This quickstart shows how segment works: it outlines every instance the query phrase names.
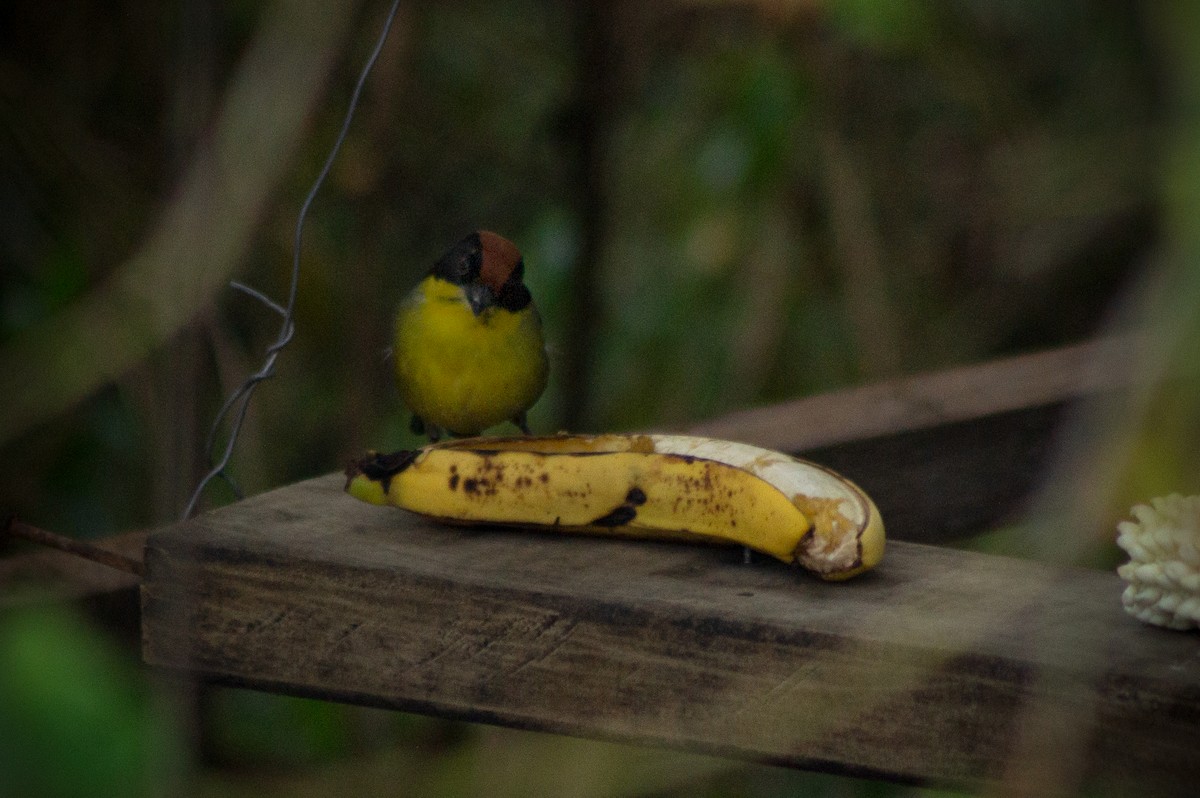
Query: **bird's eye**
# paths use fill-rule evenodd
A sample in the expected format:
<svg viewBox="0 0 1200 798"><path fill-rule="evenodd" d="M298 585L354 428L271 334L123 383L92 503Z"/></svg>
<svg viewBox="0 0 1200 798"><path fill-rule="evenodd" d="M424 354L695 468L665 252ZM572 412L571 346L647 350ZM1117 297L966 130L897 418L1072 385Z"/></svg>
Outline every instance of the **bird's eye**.
<svg viewBox="0 0 1200 798"><path fill-rule="evenodd" d="M482 257L479 245L468 239L458 243L443 255L434 265L432 273L453 283L461 285L468 283L478 275L480 262Z"/></svg>

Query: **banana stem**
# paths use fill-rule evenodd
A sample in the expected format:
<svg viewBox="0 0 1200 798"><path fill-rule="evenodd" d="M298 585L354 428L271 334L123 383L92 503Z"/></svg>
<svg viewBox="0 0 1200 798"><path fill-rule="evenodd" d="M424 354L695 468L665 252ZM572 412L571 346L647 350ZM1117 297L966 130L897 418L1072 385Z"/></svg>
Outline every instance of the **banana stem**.
<svg viewBox="0 0 1200 798"><path fill-rule="evenodd" d="M97 563L141 577L144 573L144 562L95 545L41 529L20 521L14 515L9 517L3 528L4 535L20 538L45 546L63 551Z"/></svg>

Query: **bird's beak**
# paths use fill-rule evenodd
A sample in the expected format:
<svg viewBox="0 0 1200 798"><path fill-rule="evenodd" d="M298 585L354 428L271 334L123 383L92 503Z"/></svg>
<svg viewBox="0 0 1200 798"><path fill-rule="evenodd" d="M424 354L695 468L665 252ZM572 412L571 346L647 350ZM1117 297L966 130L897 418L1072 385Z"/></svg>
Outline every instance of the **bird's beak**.
<svg viewBox="0 0 1200 798"><path fill-rule="evenodd" d="M490 287L482 283L473 282L465 286L464 289L468 302L474 315L478 316L481 312L495 303L496 295Z"/></svg>

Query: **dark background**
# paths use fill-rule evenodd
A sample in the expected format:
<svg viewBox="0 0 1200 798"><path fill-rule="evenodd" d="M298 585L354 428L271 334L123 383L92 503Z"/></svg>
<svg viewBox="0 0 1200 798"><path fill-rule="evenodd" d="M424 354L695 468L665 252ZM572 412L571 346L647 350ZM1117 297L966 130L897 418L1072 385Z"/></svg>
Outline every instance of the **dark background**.
<svg viewBox="0 0 1200 798"><path fill-rule="evenodd" d="M930 4L907 0L616 3L612 2L404 2L335 165L306 225L294 339L256 396L230 470L248 493L334 470L359 450L412 444L385 357L394 305L447 246L474 228L494 229L519 244L551 344L552 383L530 417L536 431L677 428L727 411L899 375L1081 340L1106 328L1155 269L1172 264L1185 276L1197 245L1200 24L1193 13L1129 0L969 0ZM177 517L204 470L207 429L223 398L260 365L280 323L273 311L226 286L232 278L286 300L297 211L330 148L386 10L381 3L117 2L7 3L0 11L0 363L8 399L0 400L0 509L43 527L83 538L164 524ZM74 616L0 617L0 663L24 662L57 701L66 689L45 661L79 660L113 693L66 703L61 723L30 703L47 737L29 750L52 751L91 700L97 724L129 735L123 754L100 748L79 772L147 773L148 795L187 771L197 794L302 794L281 775L305 763L301 784L345 784L347 756L392 757L360 794L394 792L397 779L423 785L430 794L472 794L436 768L520 756L577 774L592 767L594 794L874 794L878 786L475 728L269 696L214 690L179 713L123 651ZM175 216L197 186L217 186L210 214ZM0 711L0 741L29 719ZM219 484L206 495L208 506L234 498ZM246 95L260 96L241 117L229 112ZM670 777L634 765L654 755ZM245 161L205 159L213 152L244 153ZM33 695L15 675L0 685Z"/></svg>

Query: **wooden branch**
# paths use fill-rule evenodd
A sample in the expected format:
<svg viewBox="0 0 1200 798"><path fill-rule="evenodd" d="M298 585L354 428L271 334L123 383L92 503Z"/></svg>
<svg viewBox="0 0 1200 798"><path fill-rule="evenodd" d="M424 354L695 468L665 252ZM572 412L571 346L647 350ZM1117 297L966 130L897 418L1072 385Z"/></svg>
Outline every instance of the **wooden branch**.
<svg viewBox="0 0 1200 798"><path fill-rule="evenodd" d="M81 558L131 575L140 577L143 572L143 564L140 557L131 557L117 551L86 541L57 534L25 523L14 517L10 517L0 532L0 544L8 536L19 538Z"/></svg>
<svg viewBox="0 0 1200 798"><path fill-rule="evenodd" d="M273 491L154 534L148 542L143 598L144 657L157 665L187 669L221 682L548 731L675 747L798 767L975 787L1021 772L1035 784L1103 785L1113 794L1191 793L1200 776L1200 665L1196 637L1143 626L1121 610L1116 576L913 544L893 543L879 571L843 584L823 583L772 561L743 566L739 550L444 527L393 509L363 505L342 493L342 478L331 475Z"/></svg>
<svg viewBox="0 0 1200 798"><path fill-rule="evenodd" d="M0 608L27 602L32 599L43 599L48 595L58 598L84 599L131 590L141 582L137 576L122 569L116 569L66 551L42 550L0 557ZM102 539L98 543L135 567L140 568L147 535L146 531L136 531Z"/></svg>

